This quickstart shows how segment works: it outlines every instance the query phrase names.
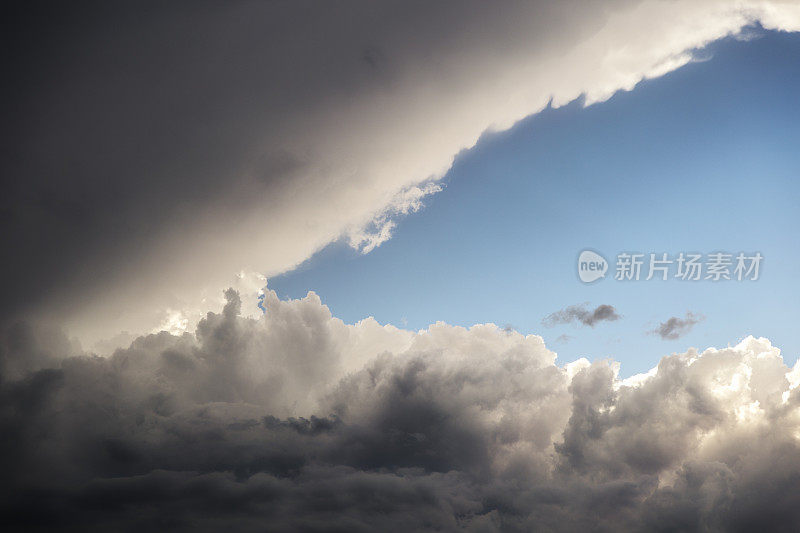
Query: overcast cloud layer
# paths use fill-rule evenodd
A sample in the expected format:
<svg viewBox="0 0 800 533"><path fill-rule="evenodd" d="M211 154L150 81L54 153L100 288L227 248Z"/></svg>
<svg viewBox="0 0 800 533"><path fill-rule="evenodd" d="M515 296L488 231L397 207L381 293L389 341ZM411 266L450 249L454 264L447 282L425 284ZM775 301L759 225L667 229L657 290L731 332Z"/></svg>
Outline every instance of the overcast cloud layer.
<svg viewBox="0 0 800 533"><path fill-rule="evenodd" d="M3 194L1 200L3 268L2 318L26 313L64 321L87 345L125 330L139 333L158 326L173 312L173 323L190 325L241 269L269 276L290 269L324 245L341 237L365 253L390 237L395 217L418 210L459 151L472 146L486 129L502 129L551 103L556 107L585 94L587 104L602 100L646 77L658 76L691 61L693 50L759 21L767 29L798 30L800 9L795 1L619 1L605 2L508 2L500 8L487 2L275 2L162 4L99 2L10 5L5 14L3 112Z"/></svg>
<svg viewBox="0 0 800 533"><path fill-rule="evenodd" d="M2 334L0 381L3 478L0 523L27 531L60 527L78 530L277 531L620 531L624 530L787 531L800 520L799 365L787 369L778 350L765 339L748 338L732 348L668 355L648 374L619 381L616 363L579 361L563 365L537 335L526 336L488 324L465 329L440 323L415 334L368 320L349 326L334 317L313 293L301 300L280 301L272 291L265 292L266 315L258 320L240 317L238 293L228 290L225 310L205 316L194 334L172 336L164 332L140 338L108 359L81 353L58 332L20 323Z"/></svg>

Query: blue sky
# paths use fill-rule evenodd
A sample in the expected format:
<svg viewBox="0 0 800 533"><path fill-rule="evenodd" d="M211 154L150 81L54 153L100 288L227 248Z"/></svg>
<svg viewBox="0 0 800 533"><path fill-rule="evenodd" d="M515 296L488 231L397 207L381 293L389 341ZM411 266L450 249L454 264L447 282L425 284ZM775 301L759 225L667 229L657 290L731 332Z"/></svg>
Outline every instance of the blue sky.
<svg viewBox="0 0 800 533"><path fill-rule="evenodd" d="M800 313L797 280L800 268L797 240L800 156L800 61L800 35L767 33L751 41L724 40L709 47L710 59L692 64L585 109L579 101L526 118L508 132L484 135L476 147L459 155L444 181L445 189L427 201L425 209L400 221L393 238L369 254L361 255L339 242L328 247L294 271L268 281L281 297L302 297L310 290L316 291L337 316L350 323L371 315L381 322L417 329L439 320L465 326L486 321L541 335L562 361L611 357L621 362L624 376L648 370L664 355L691 347L726 346L749 334L770 338L791 365L800 351L794 325ZM586 286L575 275L575 258L583 248L595 248L612 261L618 251L663 252L761 252L765 259L757 282L617 282L610 278ZM590 327L570 325L546 327L540 321L551 312L583 302L614 305L623 319ZM689 310L706 318L685 336L669 342L646 332L671 316L682 316ZM572 337L568 342L556 341L562 334Z"/></svg>

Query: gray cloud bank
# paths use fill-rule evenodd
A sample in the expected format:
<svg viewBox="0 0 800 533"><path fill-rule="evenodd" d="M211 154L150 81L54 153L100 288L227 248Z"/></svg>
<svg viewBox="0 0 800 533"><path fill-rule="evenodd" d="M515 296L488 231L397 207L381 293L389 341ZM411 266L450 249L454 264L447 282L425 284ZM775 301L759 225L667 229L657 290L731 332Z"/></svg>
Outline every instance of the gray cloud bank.
<svg viewBox="0 0 800 533"><path fill-rule="evenodd" d="M705 316L695 314L691 312L687 312L685 318L671 317L667 320L661 323L649 333L656 335L666 340L675 340L688 333L695 325L704 320Z"/></svg>
<svg viewBox="0 0 800 533"><path fill-rule="evenodd" d="M239 294L229 290L225 308L200 320L195 334L142 336L107 359L84 353L58 331L21 322L3 331L0 358L0 459L3 475L0 497L0 522L5 530L340 531L790 531L800 519L800 391L800 366L790 369L766 339L747 338L737 346L668 356L649 374L618 380L615 363L580 360L560 367L539 336L509 332L488 323L467 329L438 323L416 333L380 325L370 318L350 326L335 318L314 294L296 301L280 301L271 290L265 294L266 315L258 320L239 316Z"/></svg>
<svg viewBox="0 0 800 533"><path fill-rule="evenodd" d="M550 314L542 320L542 324L548 327L553 327L554 325L576 323L593 327L599 322L608 321L615 321L621 318L613 306L606 304L602 304L591 310L587 309L587 304L569 306L563 309Z"/></svg>
<svg viewBox="0 0 800 533"><path fill-rule="evenodd" d="M758 22L772 31L800 29L800 10L795 2L707 0L576 2L435 2L300 2L6 2L4 11L3 64L0 133L5 149L0 162L0 246L4 259L0 264L0 319L27 314L53 317L89 344L122 331L145 332L160 324L156 313L171 309L200 314L241 269L270 276L292 268L329 243L341 238L365 253L390 237L397 217L418 210L459 151L472 146L485 130L502 130L551 103L556 107L584 95L587 103L601 101L647 77L657 77L691 61L694 50Z"/></svg>

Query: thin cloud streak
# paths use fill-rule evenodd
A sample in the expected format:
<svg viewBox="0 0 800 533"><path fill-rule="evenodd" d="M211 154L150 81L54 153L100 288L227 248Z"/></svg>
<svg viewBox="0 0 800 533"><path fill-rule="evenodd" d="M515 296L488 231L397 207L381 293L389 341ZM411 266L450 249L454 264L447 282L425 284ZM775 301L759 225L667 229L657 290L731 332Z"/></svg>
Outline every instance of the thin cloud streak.
<svg viewBox="0 0 800 533"><path fill-rule="evenodd" d="M546 327L551 327L562 324L576 323L582 325L593 327L600 322L607 322L619 320L621 317L613 306L606 304L602 304L591 310L587 309L587 303L569 306L563 309L550 314L542 320L542 324Z"/></svg>
<svg viewBox="0 0 800 533"><path fill-rule="evenodd" d="M690 332L695 325L703 321L706 318L700 314L695 314L691 312L687 312L684 318L672 317L661 323L655 328L647 333L656 335L665 340L676 340Z"/></svg>

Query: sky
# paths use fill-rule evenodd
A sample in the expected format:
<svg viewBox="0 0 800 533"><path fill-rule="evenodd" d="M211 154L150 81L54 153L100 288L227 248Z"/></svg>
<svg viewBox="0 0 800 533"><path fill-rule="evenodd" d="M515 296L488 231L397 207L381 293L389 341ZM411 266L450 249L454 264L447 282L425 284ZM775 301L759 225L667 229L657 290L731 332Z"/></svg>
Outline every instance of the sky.
<svg viewBox="0 0 800 533"><path fill-rule="evenodd" d="M800 520L800 344L797 338L798 123L800 84L800 4L793 0L425 1L161 2L35 1L5 3L0 48L0 251L0 528L4 531L353 532L794 531ZM626 254L665 254L675 261L668 280L617 279ZM760 257L758 279L713 281L714 253ZM674 279L679 255L701 254L702 280ZM600 267L601 278L591 280L581 261Z"/></svg>
<svg viewBox="0 0 800 533"><path fill-rule="evenodd" d="M474 148L460 154L443 181L443 190L426 202L426 208L400 221L392 239L366 256L341 243L334 243L293 271L269 279L269 286L283 297L300 298L312 289L337 315L350 323L371 315L381 322L419 330L439 320L463 326L488 322L543 336L564 362L611 357L621 363L623 376L648 371L664 355L689 347L727 346L749 335L768 337L781 347L787 361L794 363L800 350L793 326L800 302L790 296L796 284L800 257L795 229L800 226L800 214L795 206L800 190L796 177L800 163L797 95L800 91L800 39L795 35L753 30L746 40L729 38L708 47L694 63L586 108L580 99L562 108L546 110L515 125L510 131L485 134ZM615 255L623 251L676 255L681 252L713 253L719 250L764 255L761 278L754 282L614 281ZM541 320L557 309L585 302L613 305L624 318L590 327L573 324L545 328ZM588 286L576 277L576 256L585 248L600 250L612 263L609 278ZM688 310L706 318L678 340L647 333L672 316L683 318Z"/></svg>

